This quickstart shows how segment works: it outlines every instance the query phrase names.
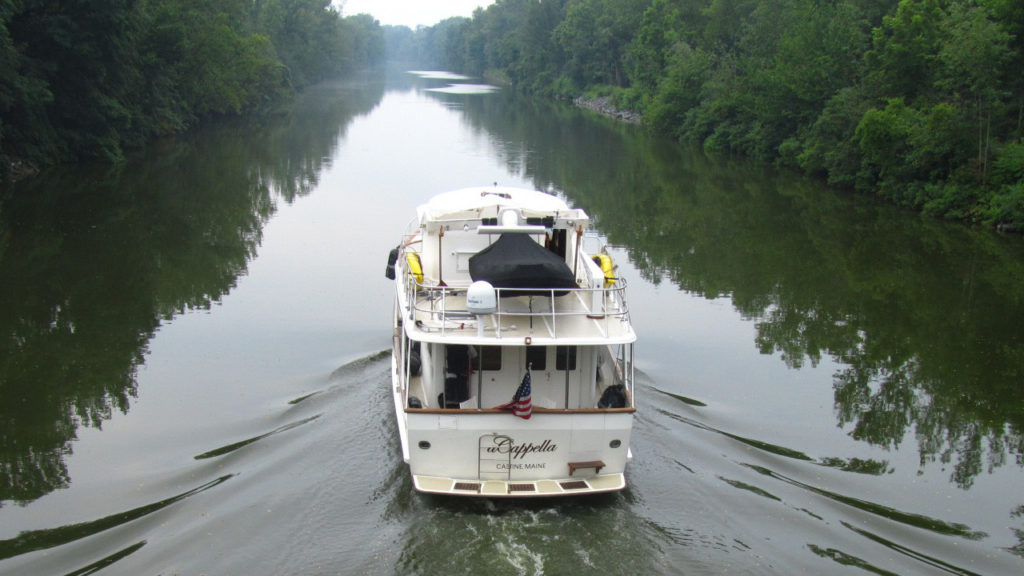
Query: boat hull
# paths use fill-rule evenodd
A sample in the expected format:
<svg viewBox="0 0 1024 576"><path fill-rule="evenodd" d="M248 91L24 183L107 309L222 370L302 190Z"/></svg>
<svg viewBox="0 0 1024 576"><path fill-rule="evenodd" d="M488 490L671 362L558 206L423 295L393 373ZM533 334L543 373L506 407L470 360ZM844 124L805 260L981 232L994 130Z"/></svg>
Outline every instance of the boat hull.
<svg viewBox="0 0 1024 576"><path fill-rule="evenodd" d="M488 497L554 497L618 491L626 488L624 469L632 457L629 448L633 410L625 409L616 412L539 410L527 420L518 418L506 410L429 410L404 408L400 386L395 388L395 401L404 461L409 465L416 490L427 493Z"/></svg>

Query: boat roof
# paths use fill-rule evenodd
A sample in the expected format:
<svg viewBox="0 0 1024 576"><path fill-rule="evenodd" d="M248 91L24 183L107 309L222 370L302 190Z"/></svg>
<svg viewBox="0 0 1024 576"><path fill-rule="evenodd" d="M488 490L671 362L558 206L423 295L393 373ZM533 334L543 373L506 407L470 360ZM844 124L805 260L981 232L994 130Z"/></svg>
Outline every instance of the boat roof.
<svg viewBox="0 0 1024 576"><path fill-rule="evenodd" d="M433 222L480 219L486 212L488 216L495 216L504 208L520 209L524 217L535 216L555 216L559 218L571 218L581 225L590 220L583 209L571 208L561 198L544 192L521 188L489 186L481 186L450 191L435 196L416 209L420 226Z"/></svg>

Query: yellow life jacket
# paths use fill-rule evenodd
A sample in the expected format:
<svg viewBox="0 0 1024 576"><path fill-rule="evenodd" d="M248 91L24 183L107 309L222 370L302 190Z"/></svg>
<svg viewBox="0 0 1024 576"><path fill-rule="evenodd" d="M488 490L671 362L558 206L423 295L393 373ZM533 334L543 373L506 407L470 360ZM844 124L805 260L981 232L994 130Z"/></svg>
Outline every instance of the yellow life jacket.
<svg viewBox="0 0 1024 576"><path fill-rule="evenodd" d="M417 253L411 252L406 252L406 258L410 274L413 276L418 284L423 284L423 272L419 256Z"/></svg>
<svg viewBox="0 0 1024 576"><path fill-rule="evenodd" d="M604 286L607 287L614 285L616 278L613 262L610 256L606 254L598 254L592 258L594 262L600 266L605 278Z"/></svg>

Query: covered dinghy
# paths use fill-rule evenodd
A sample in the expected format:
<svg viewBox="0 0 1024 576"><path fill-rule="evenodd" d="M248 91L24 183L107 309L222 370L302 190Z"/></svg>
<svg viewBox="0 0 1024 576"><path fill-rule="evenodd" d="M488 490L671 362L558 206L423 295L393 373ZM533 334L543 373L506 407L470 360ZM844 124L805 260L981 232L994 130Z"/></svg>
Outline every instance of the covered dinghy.
<svg viewBox="0 0 1024 576"><path fill-rule="evenodd" d="M498 240L469 259L469 271L473 281L486 281L496 288L501 288L501 296L543 295L536 292L527 292L507 289L523 288L538 289L571 289L577 287L574 275L562 258L537 243L527 234L510 233L501 235ZM563 290L555 295L563 295L567 292Z"/></svg>

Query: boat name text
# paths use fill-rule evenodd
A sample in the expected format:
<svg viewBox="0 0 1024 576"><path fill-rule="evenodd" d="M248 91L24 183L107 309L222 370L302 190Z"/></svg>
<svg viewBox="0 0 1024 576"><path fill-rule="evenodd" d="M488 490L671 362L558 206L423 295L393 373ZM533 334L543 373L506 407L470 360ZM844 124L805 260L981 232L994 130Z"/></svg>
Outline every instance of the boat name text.
<svg viewBox="0 0 1024 576"><path fill-rule="evenodd" d="M541 444L536 444L529 442L522 444L515 444L511 438L505 437L499 437L494 440L494 445L486 449L487 453L511 454L514 459L524 459L528 454L541 453L549 453L557 451L557 445L550 439L545 439Z"/></svg>

